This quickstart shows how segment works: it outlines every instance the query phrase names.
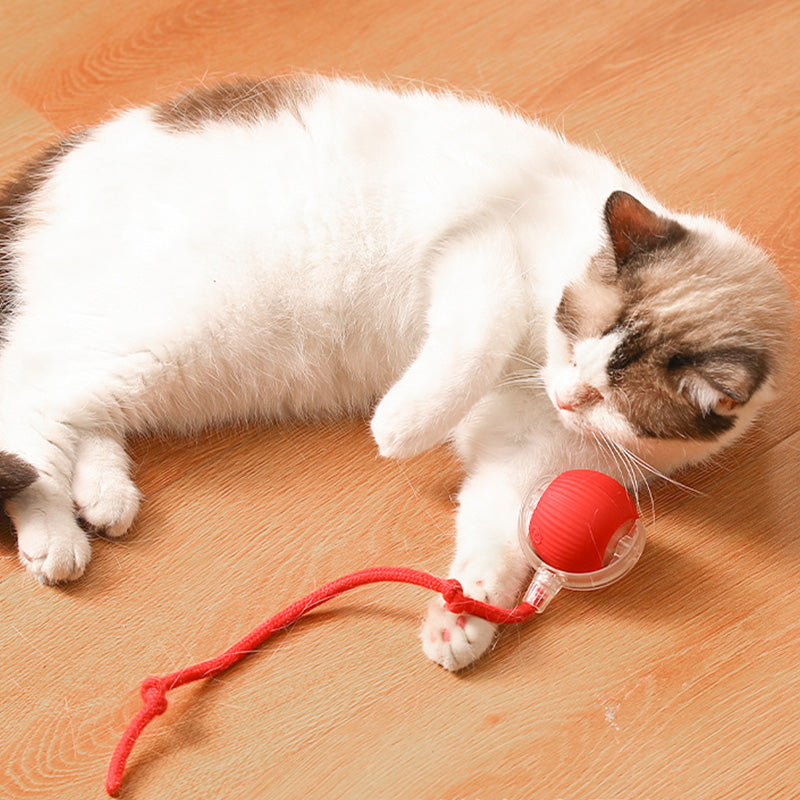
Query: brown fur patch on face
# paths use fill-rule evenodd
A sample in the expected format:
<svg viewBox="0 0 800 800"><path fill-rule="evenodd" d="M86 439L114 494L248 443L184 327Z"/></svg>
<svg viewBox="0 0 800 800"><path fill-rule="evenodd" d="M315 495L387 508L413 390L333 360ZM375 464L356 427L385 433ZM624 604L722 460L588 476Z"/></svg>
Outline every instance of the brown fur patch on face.
<svg viewBox="0 0 800 800"><path fill-rule="evenodd" d="M625 417L639 436L647 438L713 440L732 429L737 421L736 408L747 403L765 382L774 380L786 358L794 311L785 285L762 252L745 241L711 230L691 231L671 243L634 256L622 269L609 267L616 259L610 245L595 258L583 280L566 288L556 316L557 323L573 344L586 337L601 337L612 332L621 338L607 365L609 387L604 402ZM611 304L597 301L613 285L620 299L618 314L610 319Z"/></svg>
<svg viewBox="0 0 800 800"><path fill-rule="evenodd" d="M690 395L682 391L680 377L668 361L665 365L664 360L673 349L668 341L662 340L649 347L634 346L639 356L622 367L612 366L619 355L613 354L609 369L611 388L607 399L624 413L637 435L647 438L713 440L731 429L737 423L735 414L721 414L712 409L702 409Z"/></svg>
<svg viewBox="0 0 800 800"><path fill-rule="evenodd" d="M0 450L0 498L5 499L11 497L31 485L38 477L38 472L34 467L16 455Z"/></svg>
<svg viewBox="0 0 800 800"><path fill-rule="evenodd" d="M322 79L317 76L298 75L294 76L278 76L262 80L243 78L211 86L198 86L169 101L156 105L153 111L153 119L159 125L173 132L189 132L200 129L209 122L227 121L239 124L252 124L261 120L274 118L283 111L288 111L299 118L299 108L313 99Z"/></svg>
<svg viewBox="0 0 800 800"><path fill-rule="evenodd" d="M14 306L13 243L19 231L25 223L25 213L29 203L38 190L45 182L55 166L62 158L87 137L88 131L83 130L75 132L48 146L22 168L15 177L6 183L0 190L0 319L6 316Z"/></svg>

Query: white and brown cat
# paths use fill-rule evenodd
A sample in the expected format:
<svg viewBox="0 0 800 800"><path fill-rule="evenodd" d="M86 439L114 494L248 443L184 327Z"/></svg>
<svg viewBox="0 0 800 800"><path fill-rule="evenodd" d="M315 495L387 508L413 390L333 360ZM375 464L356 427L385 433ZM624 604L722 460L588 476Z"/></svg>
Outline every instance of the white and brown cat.
<svg viewBox="0 0 800 800"><path fill-rule="evenodd" d="M170 103L134 108L59 142L26 169L0 196L0 484L26 569L45 584L80 577L90 559L90 544L78 518L114 537L127 531L140 505L123 443L131 431L189 431L233 421L366 412L374 407L372 430L382 456L408 457L450 440L463 459L467 475L459 496L452 570L469 594L499 604L513 604L528 574L516 534L518 508L527 488L570 467L596 467L629 483L706 458L740 434L772 392L789 335L791 307L785 286L761 250L713 219L668 212L608 159L577 147L527 118L482 100L416 89L397 91L345 79L300 76L262 81L242 80L189 92ZM489 647L495 628L482 620L457 618L436 602L430 606L421 637L426 654L451 670L466 666Z"/></svg>

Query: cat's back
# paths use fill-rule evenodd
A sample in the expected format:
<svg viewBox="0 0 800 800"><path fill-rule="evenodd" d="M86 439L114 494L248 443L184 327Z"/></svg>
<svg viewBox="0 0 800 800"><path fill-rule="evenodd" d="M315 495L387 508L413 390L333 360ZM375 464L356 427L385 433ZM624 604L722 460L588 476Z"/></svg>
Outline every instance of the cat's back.
<svg viewBox="0 0 800 800"><path fill-rule="evenodd" d="M183 354L192 338L214 336L221 349L232 353L278 346L263 331L303 330L305 342L325 342L329 332L368 329L376 333L359 345L375 361L375 353L396 352L402 362L417 342L424 314L428 268L437 246L497 198L507 200L528 152L533 125L486 102L412 88L398 92L357 81L304 76L261 81L246 80L191 90L169 102L127 109L51 149L27 188L9 248L17 296L24 298L25 311L10 322L19 340L35 337L55 320L94 319L71 336L88 345L100 339L114 352L174 345ZM371 382L384 385L384 375Z"/></svg>
<svg viewBox="0 0 800 800"><path fill-rule="evenodd" d="M119 213L118 223L171 226L177 234L188 220L201 220L204 228L245 231L248 222L275 221L275 229L289 233L294 224L303 226L306 238L318 222L330 234L359 227L377 234L388 224L393 238L404 233L421 240L466 215L478 212L492 196L512 194L533 154L532 139L540 147L555 146L555 137L520 117L481 100L413 87L400 91L348 79L301 75L260 81L245 79L191 90L168 102L126 110L85 133L58 165L49 193L50 206L68 215L79 185L87 203L97 201L107 214ZM115 202L101 204L102 197Z"/></svg>

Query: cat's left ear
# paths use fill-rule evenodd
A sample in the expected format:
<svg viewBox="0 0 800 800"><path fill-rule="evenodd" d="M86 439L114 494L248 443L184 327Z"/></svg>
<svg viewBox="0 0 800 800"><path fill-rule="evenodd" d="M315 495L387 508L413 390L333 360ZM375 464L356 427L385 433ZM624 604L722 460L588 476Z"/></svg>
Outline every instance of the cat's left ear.
<svg viewBox="0 0 800 800"><path fill-rule="evenodd" d="M687 235L687 231L676 221L659 216L631 195L623 191L615 191L609 197L605 206L605 218L614 251L618 269L628 266L639 256L676 243Z"/></svg>

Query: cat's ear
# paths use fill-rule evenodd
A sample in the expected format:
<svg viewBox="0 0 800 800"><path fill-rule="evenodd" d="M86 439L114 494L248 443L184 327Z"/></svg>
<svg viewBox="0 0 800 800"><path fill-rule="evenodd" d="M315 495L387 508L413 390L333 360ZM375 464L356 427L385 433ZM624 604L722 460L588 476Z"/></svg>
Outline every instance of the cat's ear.
<svg viewBox="0 0 800 800"><path fill-rule="evenodd" d="M686 236L687 232L680 224L673 220L659 216L631 195L623 191L615 191L607 199L604 212L606 223L611 240L618 269L627 266L639 256L678 242Z"/></svg>
<svg viewBox="0 0 800 800"><path fill-rule="evenodd" d="M747 402L764 381L767 373L766 359L761 353L746 349L713 351L691 356L676 356L670 361L669 368L678 382L679 390L704 412L726 413Z"/></svg>

